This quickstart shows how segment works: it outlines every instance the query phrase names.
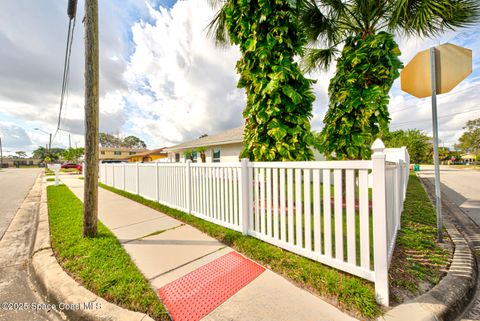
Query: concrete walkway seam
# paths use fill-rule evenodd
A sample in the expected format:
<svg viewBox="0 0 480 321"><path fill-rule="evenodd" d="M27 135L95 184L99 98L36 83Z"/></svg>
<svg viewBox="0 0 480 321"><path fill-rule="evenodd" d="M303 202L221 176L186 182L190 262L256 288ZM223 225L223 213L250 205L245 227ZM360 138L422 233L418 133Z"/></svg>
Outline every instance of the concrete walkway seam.
<svg viewBox="0 0 480 321"><path fill-rule="evenodd" d="M477 274L476 261L466 239L458 230L453 222L445 220L444 226L451 238L455 246L454 254L452 262L446 276L434 287L431 290L409 302L402 304L392 309L378 320L395 321L407 320L414 321L440 321L453 320L461 314L474 296L477 282ZM430 197L431 190L420 176L419 178Z"/></svg>
<svg viewBox="0 0 480 321"><path fill-rule="evenodd" d="M38 216L38 226L33 250L32 263L32 271L41 289L48 299L59 307L61 303L69 308L61 311L72 320L113 321L154 321L149 316L143 313L131 311L120 307L101 298L77 283L73 278L68 275L58 263L51 248L49 226L46 184L38 183L43 184ZM90 308L86 308L84 304L88 305L91 302Z"/></svg>

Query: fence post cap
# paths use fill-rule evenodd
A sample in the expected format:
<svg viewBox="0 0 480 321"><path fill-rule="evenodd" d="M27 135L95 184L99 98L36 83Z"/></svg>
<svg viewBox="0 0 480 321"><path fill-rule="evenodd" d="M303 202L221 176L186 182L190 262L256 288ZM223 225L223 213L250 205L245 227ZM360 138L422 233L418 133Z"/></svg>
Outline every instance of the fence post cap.
<svg viewBox="0 0 480 321"><path fill-rule="evenodd" d="M186 162L188 164L190 164L192 162L189 158Z"/></svg>
<svg viewBox="0 0 480 321"><path fill-rule="evenodd" d="M376 155L383 154L385 149L385 146L383 142L380 138L377 138L374 142L371 147L372 152L373 150L373 155Z"/></svg>

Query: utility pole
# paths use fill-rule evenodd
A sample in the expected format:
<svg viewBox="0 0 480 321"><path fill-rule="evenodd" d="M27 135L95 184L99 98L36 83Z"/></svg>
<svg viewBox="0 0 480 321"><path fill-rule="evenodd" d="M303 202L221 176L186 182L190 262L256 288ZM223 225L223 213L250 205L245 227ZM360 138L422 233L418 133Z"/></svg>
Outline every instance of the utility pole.
<svg viewBox="0 0 480 321"><path fill-rule="evenodd" d="M50 132L49 137L49 141L48 150L50 154L51 148L52 135Z"/></svg>
<svg viewBox="0 0 480 321"><path fill-rule="evenodd" d="M71 149L71 135L69 132L69 149Z"/></svg>
<svg viewBox="0 0 480 321"><path fill-rule="evenodd" d="M99 58L98 35L98 0L85 0L85 157L86 169L84 177L84 210L83 233L83 237L95 237L97 233L98 207L98 159L99 133L98 129L99 125Z"/></svg>

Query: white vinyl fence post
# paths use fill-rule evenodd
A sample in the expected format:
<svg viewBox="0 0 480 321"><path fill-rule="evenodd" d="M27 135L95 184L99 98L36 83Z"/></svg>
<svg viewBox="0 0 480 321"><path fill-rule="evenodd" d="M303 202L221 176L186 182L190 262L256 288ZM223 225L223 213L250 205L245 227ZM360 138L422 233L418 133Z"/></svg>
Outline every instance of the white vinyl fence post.
<svg viewBox="0 0 480 321"><path fill-rule="evenodd" d="M185 177L186 201L186 212L189 214L191 214L191 169L190 165L191 165L191 159L187 160L185 169L186 169Z"/></svg>
<svg viewBox="0 0 480 321"><path fill-rule="evenodd" d="M377 298L377 302L385 306L389 305L388 267L388 251L387 228L386 187L386 170L385 161L386 157L384 153L385 146L380 139L376 139L371 148L373 152L372 157L373 199L373 229L374 233L373 237L374 245L374 262L375 284L375 293Z"/></svg>
<svg viewBox="0 0 480 321"><path fill-rule="evenodd" d="M126 169L125 163L122 163L123 179L123 184L122 184L124 192L126 189L126 171L125 167Z"/></svg>
<svg viewBox="0 0 480 321"><path fill-rule="evenodd" d="M138 162L134 163L136 164L136 194L139 195L140 195L139 192L139 184L140 186L139 179L139 164Z"/></svg>
<svg viewBox="0 0 480 321"><path fill-rule="evenodd" d="M249 204L249 185L248 166L249 161L246 157L241 160L240 189L239 187L240 195L240 226L244 235L247 235L249 227L249 206L252 204Z"/></svg>
<svg viewBox="0 0 480 321"><path fill-rule="evenodd" d="M160 191L159 184L159 164L157 161L155 164L155 181L156 201L159 202L159 195Z"/></svg>

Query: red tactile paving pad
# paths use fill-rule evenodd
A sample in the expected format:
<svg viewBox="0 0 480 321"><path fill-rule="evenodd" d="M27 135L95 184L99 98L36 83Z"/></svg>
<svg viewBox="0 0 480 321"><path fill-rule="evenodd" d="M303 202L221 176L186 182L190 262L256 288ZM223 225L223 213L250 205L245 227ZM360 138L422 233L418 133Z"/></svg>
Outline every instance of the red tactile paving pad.
<svg viewBox="0 0 480 321"><path fill-rule="evenodd" d="M194 321L199 320L208 314L242 288L248 284L264 271L265 269L257 264L235 252L231 252L166 285L158 290L159 294L168 310L175 321Z"/></svg>

